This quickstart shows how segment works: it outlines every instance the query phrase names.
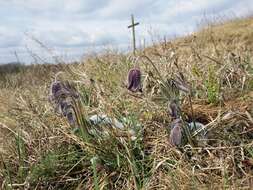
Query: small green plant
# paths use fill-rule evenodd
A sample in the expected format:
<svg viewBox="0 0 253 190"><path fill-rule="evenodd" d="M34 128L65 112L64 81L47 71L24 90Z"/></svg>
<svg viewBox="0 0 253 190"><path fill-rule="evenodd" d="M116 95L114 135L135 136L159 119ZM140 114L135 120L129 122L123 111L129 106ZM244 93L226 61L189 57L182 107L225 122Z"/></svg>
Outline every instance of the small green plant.
<svg viewBox="0 0 253 190"><path fill-rule="evenodd" d="M214 67L210 66L209 65L208 72L207 80L205 80L204 84L207 90L207 95L208 103L217 104L219 100L219 82L215 74L215 70Z"/></svg>
<svg viewBox="0 0 253 190"><path fill-rule="evenodd" d="M13 180L11 174L10 168L8 166L5 162L1 154L1 163L3 166L3 168L1 172L0 173L6 180L6 182L10 185L6 185L4 186L6 190L13 189L12 184L13 184Z"/></svg>
<svg viewBox="0 0 253 190"><path fill-rule="evenodd" d="M98 182L97 171L96 166L97 168L97 158L95 157L94 156L91 160L92 167L93 171L94 183L95 190L99 190L99 186Z"/></svg>
<svg viewBox="0 0 253 190"><path fill-rule="evenodd" d="M40 178L42 178L45 180L49 180L50 178L51 177L55 175L57 170L58 162L61 161L57 158L59 158L57 154L53 152L49 152L49 153L39 161L39 163L34 165L32 171L32 179L36 181Z"/></svg>
<svg viewBox="0 0 253 190"><path fill-rule="evenodd" d="M84 152L79 148L81 147L75 146L70 145L68 146L62 146L50 151L45 153L37 163L33 164L29 176L29 182L33 185L40 184L42 188L47 188L47 185L53 184L57 183L56 178L59 179L64 180L68 178L68 176L77 177L78 171L80 171L83 166L88 165L88 161L89 157L86 157ZM58 188L64 189L68 189L66 185L65 187L58 183ZM74 181L70 186L78 186L78 183Z"/></svg>
<svg viewBox="0 0 253 190"><path fill-rule="evenodd" d="M25 143L23 139L21 137L19 133L18 133L16 137L16 149L19 162L18 175L19 183L23 183L25 180L25 178L27 174L27 169L26 169L27 167L25 163L25 161L27 157Z"/></svg>

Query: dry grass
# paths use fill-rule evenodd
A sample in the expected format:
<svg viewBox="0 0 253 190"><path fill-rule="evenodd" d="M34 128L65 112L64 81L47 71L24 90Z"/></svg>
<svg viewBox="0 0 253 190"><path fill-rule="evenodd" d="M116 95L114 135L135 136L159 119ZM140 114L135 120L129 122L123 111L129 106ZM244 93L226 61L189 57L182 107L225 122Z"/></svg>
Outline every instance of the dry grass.
<svg viewBox="0 0 253 190"><path fill-rule="evenodd" d="M3 189L249 189L253 188L253 127L253 66L252 57L253 21L251 17L246 19L233 21L221 25L210 26L195 34L169 42L163 42L138 53L136 58L126 55L111 53L99 57L91 56L82 62L68 65L40 65L24 67L19 73L6 74L4 82L0 83L1 88L0 95L0 180ZM53 108L48 99L50 85L58 72L58 79L64 81L70 81L80 93L81 101L77 104L81 111L79 129L95 128L83 120L89 115L96 113L105 113L112 117L127 118L126 127L134 128L137 132L137 139L132 141L126 131L108 130L109 138L89 134L84 131L78 131L68 124L67 120L54 112ZM204 141L197 141L194 146L185 145L177 149L170 146L168 139L168 130L171 120L167 113L168 94L160 87L167 79L174 78L182 72L191 90L191 102L186 94L180 93L179 98L182 105L183 116L187 122L194 119L203 123L208 131L208 139ZM143 77L143 93L132 94L124 87L128 72L135 64L140 67Z"/></svg>

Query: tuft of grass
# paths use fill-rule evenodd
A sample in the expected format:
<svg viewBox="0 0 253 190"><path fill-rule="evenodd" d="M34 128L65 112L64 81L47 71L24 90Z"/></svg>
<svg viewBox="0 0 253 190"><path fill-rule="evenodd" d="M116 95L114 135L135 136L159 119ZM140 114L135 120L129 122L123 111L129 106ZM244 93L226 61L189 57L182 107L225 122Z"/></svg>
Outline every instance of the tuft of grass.
<svg viewBox="0 0 253 190"><path fill-rule="evenodd" d="M207 79L204 83L206 87L207 91L207 97L208 103L217 104L219 101L219 81L216 77L216 75L214 67L211 67L211 65L208 69L208 74Z"/></svg>
<svg viewBox="0 0 253 190"><path fill-rule="evenodd" d="M25 178L27 174L27 167L26 162L27 156L25 143L23 139L21 137L19 132L18 135L16 137L16 145L18 161L18 171L17 178L19 179L18 181L19 183L23 183L25 180Z"/></svg>

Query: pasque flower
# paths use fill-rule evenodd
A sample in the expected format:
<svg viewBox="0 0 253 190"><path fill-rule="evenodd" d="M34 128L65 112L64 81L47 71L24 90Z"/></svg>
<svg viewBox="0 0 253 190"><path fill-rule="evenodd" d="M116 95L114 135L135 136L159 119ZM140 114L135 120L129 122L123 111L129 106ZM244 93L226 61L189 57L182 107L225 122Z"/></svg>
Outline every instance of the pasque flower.
<svg viewBox="0 0 253 190"><path fill-rule="evenodd" d="M182 123L181 119L177 119L173 121L171 125L171 130L170 134L169 141L170 142L172 146L179 146L181 145L182 137Z"/></svg>
<svg viewBox="0 0 253 190"><path fill-rule="evenodd" d="M54 104L55 110L57 113L61 114L65 117L66 117L70 125L74 125L76 120L75 115L75 108L73 104L73 101L75 101L75 99L79 98L79 95L73 86L68 82L67 82L56 81L51 84L50 95L50 99L53 104Z"/></svg>
<svg viewBox="0 0 253 190"><path fill-rule="evenodd" d="M173 100L169 102L168 105L167 109L168 113L168 115L170 115L172 119L175 119L180 118L180 109L178 105L178 102L175 100Z"/></svg>
<svg viewBox="0 0 253 190"><path fill-rule="evenodd" d="M134 68L130 70L128 74L128 84L127 89L133 92L142 92L141 77L141 73L140 69L136 68Z"/></svg>

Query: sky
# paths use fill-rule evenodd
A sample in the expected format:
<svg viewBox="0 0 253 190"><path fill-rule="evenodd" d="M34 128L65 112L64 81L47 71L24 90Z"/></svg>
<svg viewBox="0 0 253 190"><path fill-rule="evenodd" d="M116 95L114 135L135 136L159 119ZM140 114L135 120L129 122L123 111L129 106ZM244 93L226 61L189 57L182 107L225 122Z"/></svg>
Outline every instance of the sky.
<svg viewBox="0 0 253 190"><path fill-rule="evenodd" d="M131 14L134 14L136 21L141 23L136 28L137 47L149 43L153 40L157 40L165 37L170 38L189 34L198 29L207 20L220 20L245 16L253 13L253 0L0 0L0 63L5 63L19 60L21 62L30 63L36 61L40 62L52 61L52 56L57 56L66 61L76 61L88 54L110 48L111 49L125 51L130 50L131 46L131 31L127 27L131 21Z"/></svg>

